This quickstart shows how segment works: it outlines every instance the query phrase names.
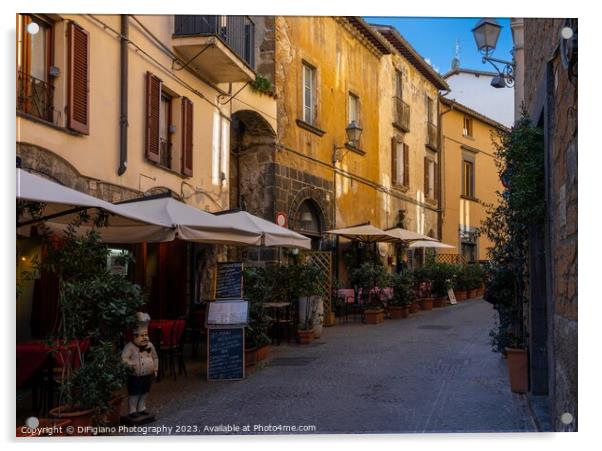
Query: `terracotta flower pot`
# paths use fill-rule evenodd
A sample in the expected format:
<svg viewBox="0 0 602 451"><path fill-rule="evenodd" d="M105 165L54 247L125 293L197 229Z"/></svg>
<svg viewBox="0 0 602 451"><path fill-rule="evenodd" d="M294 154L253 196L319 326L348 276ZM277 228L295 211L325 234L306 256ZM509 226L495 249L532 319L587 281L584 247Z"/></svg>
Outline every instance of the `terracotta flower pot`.
<svg viewBox="0 0 602 451"><path fill-rule="evenodd" d="M474 299L478 297L478 294L477 289L473 289L475 288L471 289L470 289L468 293L468 298L470 299Z"/></svg>
<svg viewBox="0 0 602 451"><path fill-rule="evenodd" d="M93 420L94 412L92 409L81 411L76 411L67 406L61 406L51 409L49 412L53 418L68 419L71 421L71 425L75 428L73 435L91 435L91 431L84 430L81 432L77 429L80 427L87 427L93 425Z"/></svg>
<svg viewBox="0 0 602 451"><path fill-rule="evenodd" d="M528 357L526 349L512 348L506 348L507 361L508 367L511 390L517 393L524 393L528 391Z"/></svg>
<svg viewBox="0 0 602 451"><path fill-rule="evenodd" d="M253 366L256 362L257 358L257 350L256 346L251 348L245 349L245 367L249 367Z"/></svg>
<svg viewBox="0 0 602 451"><path fill-rule="evenodd" d="M415 302L409 305L409 313L416 313L420 310L420 306L419 303Z"/></svg>
<svg viewBox="0 0 602 451"><path fill-rule="evenodd" d="M266 359L267 359L269 349L268 345L265 345L258 348L257 347L255 361L258 362L262 361Z"/></svg>
<svg viewBox="0 0 602 451"><path fill-rule="evenodd" d="M388 309L391 319L401 319L402 317L402 310L405 308L401 306L389 306Z"/></svg>
<svg viewBox="0 0 602 451"><path fill-rule="evenodd" d="M460 290L462 291L457 291L454 293L457 301L465 301L467 298L467 290Z"/></svg>
<svg viewBox="0 0 602 451"><path fill-rule="evenodd" d="M120 394L115 396L109 403L113 408L107 413L106 417L106 421L109 426L117 426L120 424L120 420L121 406L122 402L128 395Z"/></svg>
<svg viewBox="0 0 602 451"><path fill-rule="evenodd" d="M365 318L367 324L378 324L384 322L384 310L382 309L377 309L375 310L367 310L364 312Z"/></svg>
<svg viewBox="0 0 602 451"><path fill-rule="evenodd" d="M433 308L434 299L432 298L422 298L420 301L420 305L422 310L432 310Z"/></svg>
<svg viewBox="0 0 602 451"><path fill-rule="evenodd" d="M409 307L406 305L401 307L401 318L404 319L408 317L409 311Z"/></svg>
<svg viewBox="0 0 602 451"><path fill-rule="evenodd" d="M436 308L441 308L445 306L446 297L435 297L433 301L433 307Z"/></svg>
<svg viewBox="0 0 602 451"><path fill-rule="evenodd" d="M38 427L34 429L31 429L24 425L16 428L16 437L52 436L65 436L66 435L65 427L71 424L71 419L44 418L40 418Z"/></svg>
<svg viewBox="0 0 602 451"><path fill-rule="evenodd" d="M297 340L299 344L309 344L312 340L314 336L314 331L315 330L312 329L308 330L298 330L297 333Z"/></svg>

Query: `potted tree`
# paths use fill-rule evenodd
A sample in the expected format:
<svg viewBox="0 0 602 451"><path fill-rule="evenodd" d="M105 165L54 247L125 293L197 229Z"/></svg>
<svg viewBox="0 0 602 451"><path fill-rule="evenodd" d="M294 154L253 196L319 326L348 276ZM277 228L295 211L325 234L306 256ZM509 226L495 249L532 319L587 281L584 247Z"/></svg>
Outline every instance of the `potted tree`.
<svg viewBox="0 0 602 451"><path fill-rule="evenodd" d="M447 302L447 293L453 282L453 266L443 263L431 263L428 268L428 272L431 283L431 291L433 299L433 306L436 308L444 307Z"/></svg>
<svg viewBox="0 0 602 451"><path fill-rule="evenodd" d="M407 318L409 313L409 307L414 301L414 294L412 288L412 279L410 271L406 270L391 276L391 282L393 289L393 297L389 302L389 311L392 319L403 318Z"/></svg>
<svg viewBox="0 0 602 451"><path fill-rule="evenodd" d="M466 265L457 265L455 273L454 282L454 293L457 301L464 301L467 299L468 281L468 277L466 267Z"/></svg>
<svg viewBox="0 0 602 451"><path fill-rule="evenodd" d="M67 226L63 241L47 240L48 256L44 265L58 276L59 286L60 331L57 342L73 349L74 355L70 355L63 368L60 380L60 405L49 412L54 417L71 419L73 426L118 422L121 401L125 396L119 393L125 385L130 370L121 359L121 340L123 332L132 329L135 324L135 313L143 307L145 300L140 287L128 281L123 275L113 273L107 268L108 247L102 243L95 228L84 234L78 233L77 229L83 218ZM124 263L133 259L124 253L121 258ZM89 346L89 350L84 355L84 349Z"/></svg>
<svg viewBox="0 0 602 451"><path fill-rule="evenodd" d="M361 290L362 301L365 306L364 315L365 322L368 324L378 324L384 321L384 307L380 297L380 289L386 284L387 278L387 274L383 266L377 263L363 263L360 267L353 270L351 274L352 283Z"/></svg>
<svg viewBox="0 0 602 451"><path fill-rule="evenodd" d="M295 286L294 291L298 291L298 318L297 335L299 344L308 344L315 336L315 328L321 325L322 319L319 314L319 300L317 296L320 294L320 288L318 283L318 279L320 271L318 267L310 264L305 265L295 265L291 266L292 272L290 276Z"/></svg>
<svg viewBox="0 0 602 451"><path fill-rule="evenodd" d="M420 307L423 310L432 310L434 300L431 294L432 281L430 279L430 272L429 267L425 266L413 269L413 281L415 290L417 294Z"/></svg>
<svg viewBox="0 0 602 451"><path fill-rule="evenodd" d="M268 334L270 325L270 318L264 306L264 301L273 299L273 283L278 280L279 267L254 268L245 268L244 275L245 296L249 301L249 321L248 325L245 329L245 366L252 366L256 363L266 359L268 355L269 349L270 339Z"/></svg>

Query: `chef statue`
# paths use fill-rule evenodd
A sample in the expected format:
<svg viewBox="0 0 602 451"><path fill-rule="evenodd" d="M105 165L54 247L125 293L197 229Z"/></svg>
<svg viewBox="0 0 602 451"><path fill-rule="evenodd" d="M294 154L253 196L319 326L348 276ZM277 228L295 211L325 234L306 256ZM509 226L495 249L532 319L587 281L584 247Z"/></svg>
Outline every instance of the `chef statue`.
<svg viewBox="0 0 602 451"><path fill-rule="evenodd" d="M155 348L149 339L148 332L148 325L150 321L150 317L147 313L137 312L136 317L137 323L133 335L133 340L126 344L122 352L122 360L132 369L132 373L128 378L127 388L129 397L128 399L129 417L133 419L148 415L145 402L153 381L157 374L159 361Z"/></svg>

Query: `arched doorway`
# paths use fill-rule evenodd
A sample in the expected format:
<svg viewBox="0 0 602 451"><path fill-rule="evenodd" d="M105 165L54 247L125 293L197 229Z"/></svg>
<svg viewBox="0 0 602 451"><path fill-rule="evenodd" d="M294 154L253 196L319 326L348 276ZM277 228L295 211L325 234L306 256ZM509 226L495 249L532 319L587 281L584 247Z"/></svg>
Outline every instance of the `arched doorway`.
<svg viewBox="0 0 602 451"><path fill-rule="evenodd" d="M297 231L302 234L310 238L312 242L312 250L321 250L321 244L322 234L324 230L324 223L323 216L319 207L313 199L305 199L299 206L296 215Z"/></svg>

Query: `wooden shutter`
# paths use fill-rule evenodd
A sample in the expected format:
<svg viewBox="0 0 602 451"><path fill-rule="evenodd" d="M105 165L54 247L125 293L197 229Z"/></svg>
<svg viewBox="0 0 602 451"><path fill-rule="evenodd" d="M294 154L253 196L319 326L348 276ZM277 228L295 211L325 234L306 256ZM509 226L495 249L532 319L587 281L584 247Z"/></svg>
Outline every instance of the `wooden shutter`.
<svg viewBox="0 0 602 451"><path fill-rule="evenodd" d="M160 163L160 143L159 130L161 94L161 88L162 84L161 80L150 72L146 73L146 101L147 105L146 110L146 148L145 152L148 159L153 162Z"/></svg>
<svg viewBox="0 0 602 451"><path fill-rule="evenodd" d="M69 70L68 81L68 128L84 134L89 134L89 34L79 26L71 22L68 27L68 66Z"/></svg>
<svg viewBox="0 0 602 451"><path fill-rule="evenodd" d="M403 165L404 169L403 176L403 185L407 187L409 187L409 147L408 145L404 143L403 146Z"/></svg>
<svg viewBox="0 0 602 451"><path fill-rule="evenodd" d="M391 143L391 174L392 184L396 185L397 183L397 176L398 178L397 169L397 143L395 138L392 138Z"/></svg>
<svg viewBox="0 0 602 451"><path fill-rule="evenodd" d="M182 163L181 161L182 174L186 176L192 176L193 172L193 104L188 98L184 97L182 99Z"/></svg>
<svg viewBox="0 0 602 451"><path fill-rule="evenodd" d="M426 157L424 157L424 186L425 198L429 198L429 189L430 185L429 174L429 159Z"/></svg>

